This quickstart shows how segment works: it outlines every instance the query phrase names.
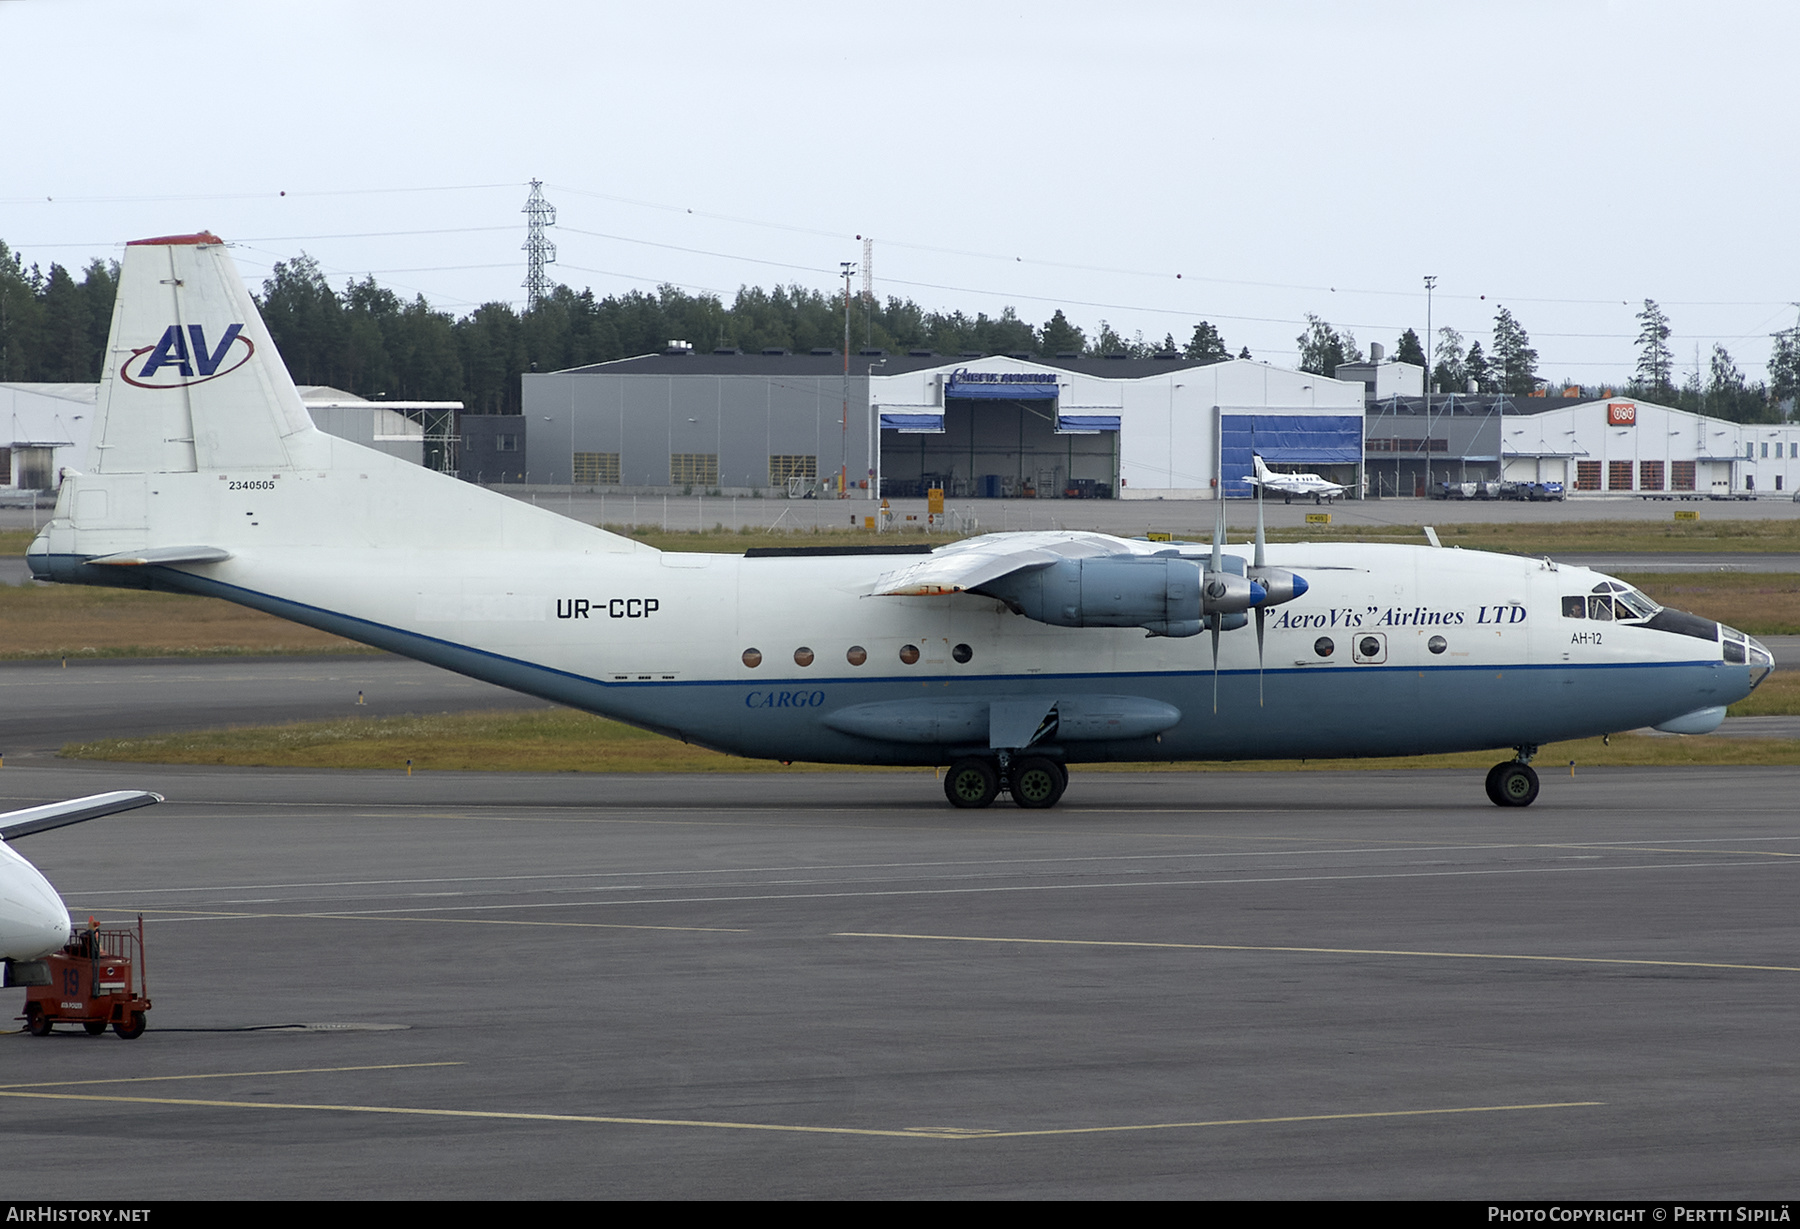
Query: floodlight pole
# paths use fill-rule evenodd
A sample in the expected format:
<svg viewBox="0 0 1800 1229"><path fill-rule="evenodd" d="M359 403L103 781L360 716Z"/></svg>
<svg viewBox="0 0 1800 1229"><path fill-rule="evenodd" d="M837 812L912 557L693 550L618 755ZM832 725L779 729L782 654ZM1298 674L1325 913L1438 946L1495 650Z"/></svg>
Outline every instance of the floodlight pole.
<svg viewBox="0 0 1800 1229"><path fill-rule="evenodd" d="M1427 275L1423 278L1428 301L1425 397L1424 396L1427 427L1425 455L1426 467L1426 492L1428 496L1431 482L1430 448L1431 438L1431 395L1434 390L1432 362L1431 358L1434 335L1432 331L1432 295L1438 275Z"/></svg>
<svg viewBox="0 0 1800 1229"><path fill-rule="evenodd" d="M875 368L886 365L887 360L883 358L868 366L867 399L869 406L867 448L868 500L878 500L877 448L879 437L878 411L873 397L872 380Z"/></svg>
<svg viewBox="0 0 1800 1229"><path fill-rule="evenodd" d="M847 500L847 440L850 338L850 289L851 277L856 267L855 262L840 262L844 281L844 333L843 408L841 423L842 444L838 498Z"/></svg>

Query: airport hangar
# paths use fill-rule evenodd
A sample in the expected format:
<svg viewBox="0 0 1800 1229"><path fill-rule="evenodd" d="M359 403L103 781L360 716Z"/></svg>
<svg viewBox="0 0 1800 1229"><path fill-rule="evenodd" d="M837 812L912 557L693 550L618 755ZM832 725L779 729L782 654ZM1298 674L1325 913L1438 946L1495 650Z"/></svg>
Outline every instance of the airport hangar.
<svg viewBox="0 0 1800 1229"><path fill-rule="evenodd" d="M846 373L842 352L697 353L676 343L662 353L523 377L523 418L463 419L463 477L487 482L505 470L509 481L666 493L833 494L842 468L854 498L919 496L935 484L954 497L1210 498L1221 478L1227 495L1247 496L1253 446L1273 464L1319 470L1356 488L1362 457L1364 384L1295 372L1248 360L1201 362L1170 353L1148 358L1005 355L855 354Z"/></svg>
<svg viewBox="0 0 1800 1229"><path fill-rule="evenodd" d="M1433 395L1428 413L1422 396L1370 398L1365 418L1365 470L1372 495L1424 495L1435 484L1504 480L1562 484L1570 498L1628 495L1681 498L1736 497L1793 493L1800 478L1800 422L1739 423L1689 412L1628 396L1591 398L1478 394Z"/></svg>

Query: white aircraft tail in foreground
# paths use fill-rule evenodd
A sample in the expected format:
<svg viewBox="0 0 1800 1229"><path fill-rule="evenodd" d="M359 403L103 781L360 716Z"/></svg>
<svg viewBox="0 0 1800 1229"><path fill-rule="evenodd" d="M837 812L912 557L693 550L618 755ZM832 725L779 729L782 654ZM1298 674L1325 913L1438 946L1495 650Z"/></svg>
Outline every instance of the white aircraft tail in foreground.
<svg viewBox="0 0 1800 1229"><path fill-rule="evenodd" d="M0 814L0 959L7 961L7 985L11 985L12 961L33 961L63 948L72 934L67 906L39 870L10 847L21 837L161 802L162 796L145 791L114 791Z"/></svg>
<svg viewBox="0 0 1800 1229"><path fill-rule="evenodd" d="M1090 532L992 534L941 547L761 548L742 556L667 553L326 435L314 428L221 240L202 234L141 241L126 248L87 470L64 480L54 518L28 551L34 575L64 582L131 586L220 597L473 676L720 750L785 761L950 766L945 790L957 806L985 806L1005 791L1021 806L1053 806L1076 762L1373 756L1512 747L1487 780L1495 803L1528 805L1539 789L1529 762L1540 743L1651 725L1697 733L1761 681L1773 662L1762 646L1709 620L1661 609L1630 587L1585 569L1508 556L1390 545L1268 545L1259 531L1255 550L1128 540Z"/></svg>
<svg viewBox="0 0 1800 1229"><path fill-rule="evenodd" d="M1329 501L1341 495L1347 489L1343 485L1329 482L1315 473L1280 473L1269 470L1260 454L1253 453L1254 474L1244 476L1242 480L1266 491L1284 495L1284 502L1290 502L1293 496L1312 497L1318 503Z"/></svg>

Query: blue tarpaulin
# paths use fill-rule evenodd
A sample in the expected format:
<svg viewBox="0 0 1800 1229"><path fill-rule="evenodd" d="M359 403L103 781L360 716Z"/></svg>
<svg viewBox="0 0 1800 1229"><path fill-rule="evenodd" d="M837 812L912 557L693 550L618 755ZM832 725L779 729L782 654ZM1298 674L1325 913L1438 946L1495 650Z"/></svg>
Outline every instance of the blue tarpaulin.
<svg viewBox="0 0 1800 1229"><path fill-rule="evenodd" d="M1243 479L1253 473L1252 452L1259 453L1270 466L1356 464L1362 460L1363 422L1362 415L1224 414L1221 423L1221 488L1228 499L1253 497L1255 488Z"/></svg>

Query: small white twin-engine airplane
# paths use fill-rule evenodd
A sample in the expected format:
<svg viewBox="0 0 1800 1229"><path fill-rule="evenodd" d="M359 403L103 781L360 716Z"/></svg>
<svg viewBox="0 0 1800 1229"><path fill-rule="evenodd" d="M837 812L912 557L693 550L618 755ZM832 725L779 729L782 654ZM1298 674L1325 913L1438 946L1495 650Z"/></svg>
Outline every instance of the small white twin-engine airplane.
<svg viewBox="0 0 1800 1229"><path fill-rule="evenodd" d="M1773 666L1762 646L1709 620L1661 609L1628 587L1587 570L1509 556L1396 545L1267 545L1259 528L1254 552L1136 541L1076 531L994 534L949 545L750 550L745 556L667 553L326 435L314 427L220 239L204 233L142 241L126 247L88 469L65 478L53 519L28 550L36 577L217 596L485 680L722 751L777 760L949 767L945 789L956 806L985 807L1004 791L1023 807L1050 807L1065 790L1070 763L1379 756L1512 747L1517 755L1489 772L1488 795L1500 805L1529 805L1539 788L1529 763L1540 743L1647 726L1704 733Z"/></svg>
<svg viewBox="0 0 1800 1229"><path fill-rule="evenodd" d="M1262 492L1275 492L1284 495L1284 503L1291 503L1292 496L1313 497L1316 504L1329 501L1341 495L1346 489L1344 485L1332 483L1313 473L1282 473L1269 470L1260 454L1253 453L1253 475L1245 475L1242 480L1260 488Z"/></svg>
<svg viewBox="0 0 1800 1229"><path fill-rule="evenodd" d="M71 937L70 915L62 899L39 870L10 847L21 837L161 802L162 796L145 791L117 791L0 814L0 959L6 962L5 985L14 985L14 961L33 961L61 949Z"/></svg>

